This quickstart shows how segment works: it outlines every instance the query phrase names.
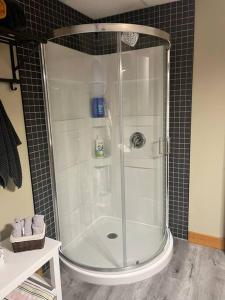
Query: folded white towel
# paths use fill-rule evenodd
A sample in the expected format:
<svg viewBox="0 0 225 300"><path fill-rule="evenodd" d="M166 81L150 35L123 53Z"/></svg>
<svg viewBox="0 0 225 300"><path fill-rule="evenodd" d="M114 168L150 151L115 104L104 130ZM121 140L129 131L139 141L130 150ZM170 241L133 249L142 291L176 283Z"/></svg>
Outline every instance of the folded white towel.
<svg viewBox="0 0 225 300"><path fill-rule="evenodd" d="M55 295L46 285L46 287L40 282L32 282L34 281L28 279L19 286L3 299L6 300L29 300L33 299L38 300L44 300L42 299L49 300L53 300L55 299Z"/></svg>
<svg viewBox="0 0 225 300"><path fill-rule="evenodd" d="M23 219L22 218L20 222L21 224L22 232L22 236L24 236L24 232L25 220Z"/></svg>
<svg viewBox="0 0 225 300"><path fill-rule="evenodd" d="M12 234L15 238L23 236L29 236L41 234L43 233L45 224L44 221L44 215L36 215L32 217L28 217L24 219L18 218L20 217L15 218L15 222L13 224L13 230Z"/></svg>
<svg viewBox="0 0 225 300"><path fill-rule="evenodd" d="M31 217L27 217L26 219L25 217L24 224L24 236L28 236L32 235L32 219Z"/></svg>
<svg viewBox="0 0 225 300"><path fill-rule="evenodd" d="M35 226L33 223L32 226L33 235L35 235L43 233L44 227L44 223L43 226Z"/></svg>
<svg viewBox="0 0 225 300"><path fill-rule="evenodd" d="M5 261L4 260L4 249L0 247L0 266L3 265Z"/></svg>
<svg viewBox="0 0 225 300"><path fill-rule="evenodd" d="M33 224L36 226L40 226L38 225L43 226L44 222L44 215L35 215L33 218Z"/></svg>
<svg viewBox="0 0 225 300"><path fill-rule="evenodd" d="M12 224L13 228L12 235L15 237L21 237L22 235L22 227L21 222L17 222L19 223L14 223Z"/></svg>

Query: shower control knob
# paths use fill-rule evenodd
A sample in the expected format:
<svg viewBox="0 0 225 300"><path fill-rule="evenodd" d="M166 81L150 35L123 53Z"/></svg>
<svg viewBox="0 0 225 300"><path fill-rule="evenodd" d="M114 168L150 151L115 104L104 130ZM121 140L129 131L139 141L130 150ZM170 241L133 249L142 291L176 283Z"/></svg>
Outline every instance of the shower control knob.
<svg viewBox="0 0 225 300"><path fill-rule="evenodd" d="M138 149L143 147L144 146L146 142L146 138L145 138L144 134L143 134L140 132L136 132L132 134L130 138L130 143L131 147L136 148Z"/></svg>

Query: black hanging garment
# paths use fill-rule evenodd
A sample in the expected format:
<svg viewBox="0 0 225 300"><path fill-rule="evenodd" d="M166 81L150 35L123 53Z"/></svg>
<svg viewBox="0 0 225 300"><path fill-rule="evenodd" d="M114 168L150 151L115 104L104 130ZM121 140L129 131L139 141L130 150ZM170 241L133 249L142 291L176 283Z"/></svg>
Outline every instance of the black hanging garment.
<svg viewBox="0 0 225 300"><path fill-rule="evenodd" d="M19 155L18 153L17 146L21 144L21 142L14 129L5 111L3 104L0 99L0 184L5 188L7 185L10 177L12 179L15 185L19 188L22 186L22 173Z"/></svg>
<svg viewBox="0 0 225 300"><path fill-rule="evenodd" d="M14 30L20 31L25 30L26 26L26 20L24 12L22 8L18 5L17 1L13 0L0 0L0 26L3 26L9 29Z"/></svg>

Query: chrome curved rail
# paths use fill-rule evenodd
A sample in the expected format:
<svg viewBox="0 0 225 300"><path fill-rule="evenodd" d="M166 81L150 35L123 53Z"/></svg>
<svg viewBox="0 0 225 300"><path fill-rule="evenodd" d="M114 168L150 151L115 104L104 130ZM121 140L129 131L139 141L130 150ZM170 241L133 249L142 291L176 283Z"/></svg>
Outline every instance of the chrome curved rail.
<svg viewBox="0 0 225 300"><path fill-rule="evenodd" d="M52 31L48 40L53 40L51 39L58 38L73 35L85 33L110 32L135 32L140 34L144 34L160 38L164 40L170 45L170 36L171 35L166 32L156 28L147 26L133 24L119 23L95 23L91 24L86 24L70 26L56 29Z"/></svg>

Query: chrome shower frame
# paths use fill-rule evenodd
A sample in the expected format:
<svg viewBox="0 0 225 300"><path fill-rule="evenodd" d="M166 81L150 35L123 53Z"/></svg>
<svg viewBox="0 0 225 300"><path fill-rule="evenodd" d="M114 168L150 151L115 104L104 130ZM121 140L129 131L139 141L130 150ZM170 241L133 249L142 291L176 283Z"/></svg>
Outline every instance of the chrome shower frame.
<svg viewBox="0 0 225 300"><path fill-rule="evenodd" d="M50 41L56 38L86 33L113 32L135 32L159 38L163 40L167 43L167 68L166 72L167 84L167 90L165 91L166 99L166 144L167 142L166 158L166 223L165 237L161 247L153 257L137 265L128 266L117 268L100 268L83 265L75 262L66 257L60 249L60 254L64 259L78 267L91 271L106 272L118 272L135 269L145 265L154 259L162 250L166 245L168 237L171 235L168 227L169 217L169 185L168 181L169 175L169 108L170 85L169 87L170 79L170 50L171 46L170 39L170 34L157 28L133 24L117 23L97 23L95 24L87 24L77 25L56 29L51 32L48 41ZM50 106L48 87L48 82L46 64L45 45L41 43L40 50L42 76L44 95L44 100L47 131L50 167L51 180L55 222L56 226L56 236L58 240L60 237L57 197L55 177L54 156L53 149L51 125Z"/></svg>
<svg viewBox="0 0 225 300"><path fill-rule="evenodd" d="M159 29L153 27L133 24L119 23L95 23L91 24L86 24L70 26L57 29L53 30L50 34L48 40L51 40L57 38L73 35L87 33L111 32L135 32L140 34L144 34L160 38L168 43L168 44L170 48L170 36L171 35L166 32Z"/></svg>

